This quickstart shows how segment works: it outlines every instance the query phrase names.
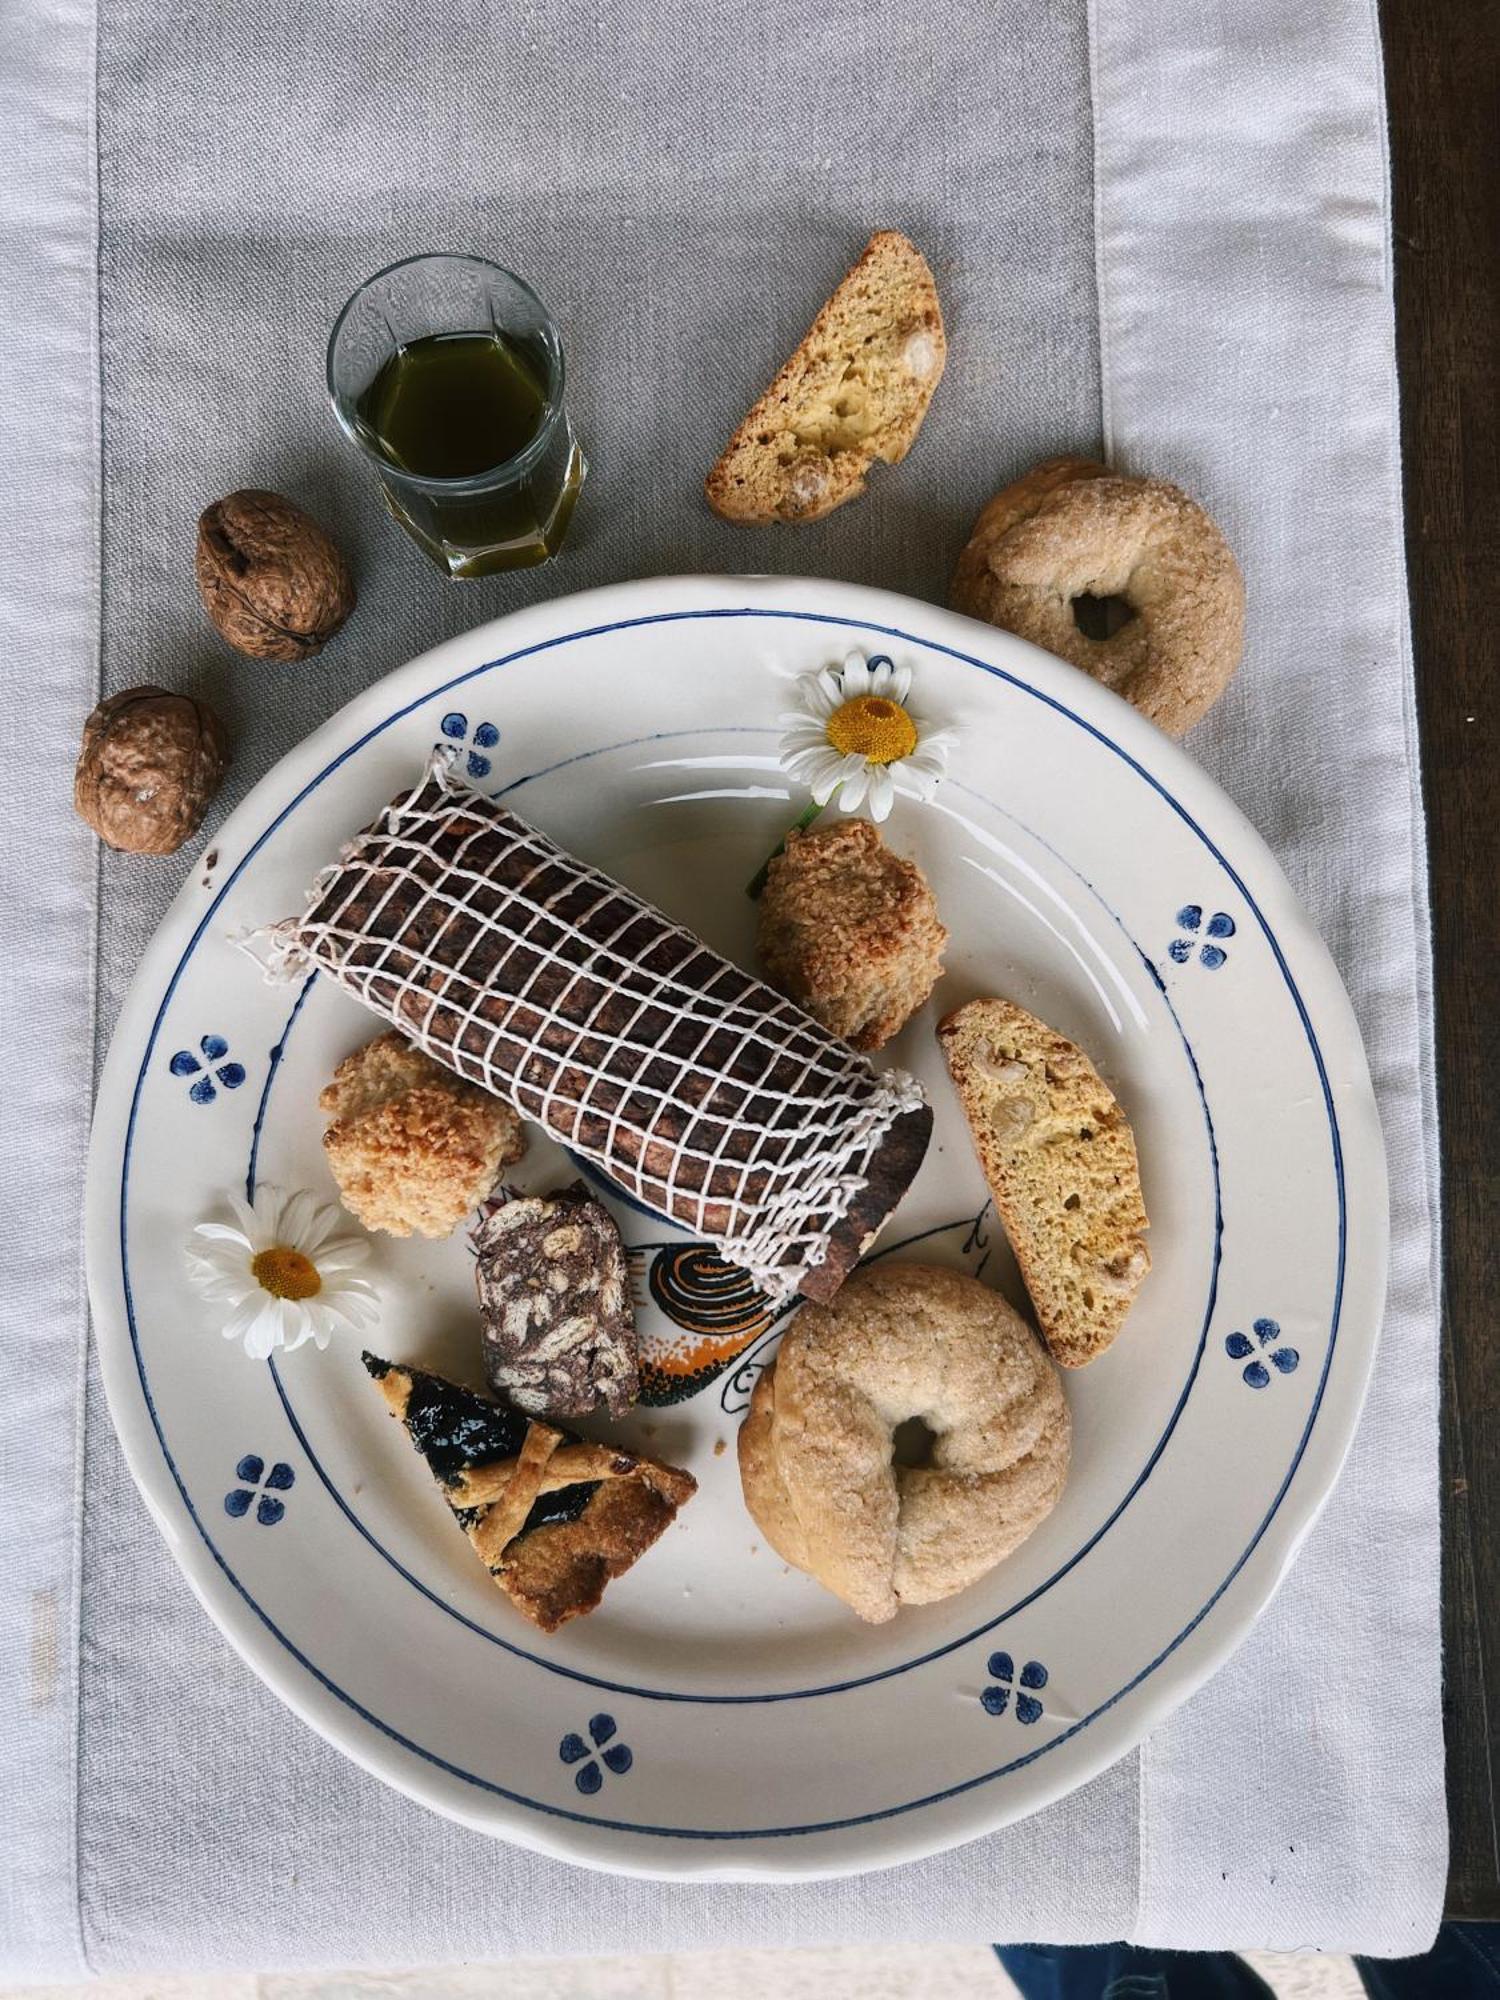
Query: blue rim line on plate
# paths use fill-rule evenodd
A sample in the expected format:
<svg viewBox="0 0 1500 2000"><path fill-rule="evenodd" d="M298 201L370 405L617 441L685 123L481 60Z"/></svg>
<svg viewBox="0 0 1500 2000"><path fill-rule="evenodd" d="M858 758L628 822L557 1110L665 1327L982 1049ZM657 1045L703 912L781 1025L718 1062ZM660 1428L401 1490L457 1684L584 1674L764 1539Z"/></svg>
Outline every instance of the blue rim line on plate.
<svg viewBox="0 0 1500 2000"><path fill-rule="evenodd" d="M488 1628L439 1595L396 1556L355 1512L322 1462L296 1411L274 1356L267 1360L274 1386L298 1445L331 1498L363 1539L412 1587L453 1620L486 1641L552 1674L606 1691L652 1701L725 1706L773 1704L843 1693L902 1675L973 1643L1040 1599L1079 1564L1115 1526L1150 1477L1177 1426L1200 1369L1216 1305L1224 1223L1217 1142L1198 1060L1158 970L1107 900L1064 857L1026 825L972 787L957 787L1036 842L1089 891L1142 961L1178 1033L1194 1079L1205 1124L1214 1191L1213 1243L1206 1303L1197 1345L1183 1386L1161 1434L1136 1477L1105 1519L1052 1574L994 1617L957 1638L912 1659L874 1672L815 1687L749 1694L670 1691L610 1680L550 1659ZM306 979L273 1049L254 1124L246 1186L247 1199L253 1198L261 1137L276 1076L293 1028L318 974ZM701 736L705 727L639 736L571 756L506 784L501 796L577 763L652 743ZM892 1254L918 1239L905 1239L876 1253L877 1257ZM654 1212L625 1196L632 1206L649 1215ZM757 1346L779 1331L772 1327Z"/></svg>
<svg viewBox="0 0 1500 2000"><path fill-rule="evenodd" d="M1084 1730L1140 1686L1195 1632L1249 1561L1278 1512L1305 1453L1323 1399L1339 1335L1347 1260L1347 1202L1342 1140L1323 1053L1279 942L1241 875L1183 804L1133 756L1093 723L1009 670L879 621L764 607L704 608L617 620L553 637L466 670L413 699L350 744L288 802L240 858L193 932L156 1010L132 1095L121 1164L119 1243L124 1302L141 1391L163 1455L190 1518L218 1568L266 1629L321 1687L387 1738L435 1768L493 1795L545 1815L607 1830L657 1838L721 1842L802 1837L874 1823L944 1802L1040 1760ZM1118 757L1179 816L1234 884L1264 935L1297 1013L1314 1062L1328 1120L1338 1206L1338 1248L1329 1340L1309 1413L1290 1465L1255 1533L1224 1579L1192 1619L1124 1686L1046 1743L996 1768L921 1798L840 1819L787 1826L743 1829L673 1828L588 1815L528 1797L457 1767L399 1733L326 1676L273 1621L231 1570L196 1513L164 1434L141 1356L128 1263L127 1212L130 1155L147 1066L179 978L223 900L244 869L280 825L330 775L393 723L478 676L561 646L646 626L733 618L776 620L873 633L971 665L1051 708Z"/></svg>

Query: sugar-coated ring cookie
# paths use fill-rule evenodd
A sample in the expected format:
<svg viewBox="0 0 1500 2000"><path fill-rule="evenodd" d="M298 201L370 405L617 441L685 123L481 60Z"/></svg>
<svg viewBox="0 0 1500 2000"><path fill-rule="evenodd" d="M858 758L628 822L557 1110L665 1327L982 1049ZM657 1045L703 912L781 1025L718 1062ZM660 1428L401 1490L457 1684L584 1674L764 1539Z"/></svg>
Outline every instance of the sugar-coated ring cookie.
<svg viewBox="0 0 1500 2000"><path fill-rule="evenodd" d="M1036 1335L998 1293L964 1274L922 1264L882 1261L859 1270L829 1303L803 1305L759 1380L737 1442L747 1508L778 1554L823 1584L868 1622L885 1622L902 1605L937 1601L969 1585L1027 1538L1056 1504L1066 1480L1071 1420L1057 1371ZM933 1433L929 1463L895 1465L895 1430L916 1417Z"/></svg>
<svg viewBox="0 0 1500 2000"><path fill-rule="evenodd" d="M1044 463L996 495L982 511L956 568L950 595L954 608L1025 638L1080 668L1125 698L1172 736L1180 736L1218 700L1239 664L1244 640L1244 584L1235 557L1213 519L1181 489L1164 480L1121 476L1091 460L1062 456ZM1090 637L1078 624L1073 606L1078 599L1121 599L1130 619L1107 636Z"/></svg>

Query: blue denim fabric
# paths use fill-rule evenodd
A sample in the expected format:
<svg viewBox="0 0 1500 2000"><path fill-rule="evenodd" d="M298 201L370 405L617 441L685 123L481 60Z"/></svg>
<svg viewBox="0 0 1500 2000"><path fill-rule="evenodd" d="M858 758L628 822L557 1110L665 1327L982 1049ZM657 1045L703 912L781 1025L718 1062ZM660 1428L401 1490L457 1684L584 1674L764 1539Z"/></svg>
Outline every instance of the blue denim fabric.
<svg viewBox="0 0 1500 2000"><path fill-rule="evenodd" d="M1233 1953L1162 1952L1116 1944L1093 1947L996 1946L996 1954L1026 2000L1270 2000L1271 1989ZM1500 1925L1445 1923L1431 1952L1418 1957L1396 1960L1358 1959L1354 1961L1370 2000L1500 2000Z"/></svg>

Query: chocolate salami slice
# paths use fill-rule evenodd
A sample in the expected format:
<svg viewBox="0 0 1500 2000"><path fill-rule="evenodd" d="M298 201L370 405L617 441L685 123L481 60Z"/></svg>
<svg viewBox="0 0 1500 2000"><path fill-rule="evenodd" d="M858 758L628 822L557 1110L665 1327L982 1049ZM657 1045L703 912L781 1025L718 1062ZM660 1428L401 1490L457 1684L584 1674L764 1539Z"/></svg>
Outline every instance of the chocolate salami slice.
<svg viewBox="0 0 1500 2000"><path fill-rule="evenodd" d="M712 1244L772 1299L831 1297L904 1193L925 1152L933 1116L915 1079L898 1071L879 1074L797 1008L606 874L571 857L499 803L465 788L439 753L419 785L393 802L315 882L304 912L268 933L271 975L300 978L315 969L391 1022L429 1055L508 1102L645 1206Z"/></svg>
<svg viewBox="0 0 1500 2000"><path fill-rule="evenodd" d="M550 1195L512 1197L489 1208L473 1231L485 1368L490 1385L523 1411L536 1416L584 1416L602 1407L613 1417L621 1416L638 1394L638 1356L625 1250L613 1219L581 1181Z"/></svg>

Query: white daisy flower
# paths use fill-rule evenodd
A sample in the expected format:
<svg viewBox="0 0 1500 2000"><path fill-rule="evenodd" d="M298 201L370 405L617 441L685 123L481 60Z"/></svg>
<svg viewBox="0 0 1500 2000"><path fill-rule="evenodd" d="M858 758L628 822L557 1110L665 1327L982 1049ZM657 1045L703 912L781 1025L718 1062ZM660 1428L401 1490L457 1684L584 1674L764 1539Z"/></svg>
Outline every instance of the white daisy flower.
<svg viewBox="0 0 1500 2000"><path fill-rule="evenodd" d="M798 707L778 718L787 730L780 743L780 762L787 775L810 788L816 806L825 807L837 792L839 810L849 814L868 801L871 817L878 822L888 817L897 794L928 800L944 775L955 732L931 727L910 707L911 668L897 666L884 654L869 659L853 651L841 665L802 676L796 684Z"/></svg>
<svg viewBox="0 0 1500 2000"><path fill-rule="evenodd" d="M303 1189L287 1194L263 1184L250 1204L233 1196L225 1198L236 1222L206 1221L196 1225L186 1251L189 1280L207 1301L227 1309L221 1329L224 1339L241 1340L251 1358L266 1359L277 1349L293 1350L309 1339L323 1350L336 1328L364 1329L378 1317L378 1293L371 1281L351 1274L370 1254L367 1240L345 1230L342 1212Z"/></svg>

